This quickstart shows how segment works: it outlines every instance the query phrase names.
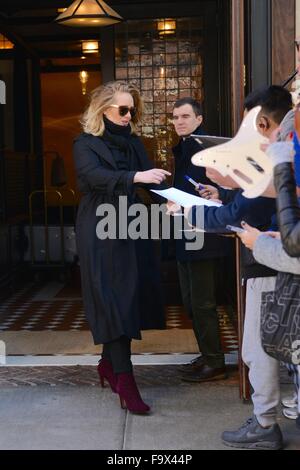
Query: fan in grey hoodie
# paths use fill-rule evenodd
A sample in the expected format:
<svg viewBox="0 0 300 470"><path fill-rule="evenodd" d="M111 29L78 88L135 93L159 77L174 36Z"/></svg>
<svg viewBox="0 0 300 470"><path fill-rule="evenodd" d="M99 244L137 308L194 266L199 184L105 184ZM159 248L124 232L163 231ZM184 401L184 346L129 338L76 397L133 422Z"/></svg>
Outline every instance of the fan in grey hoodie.
<svg viewBox="0 0 300 470"><path fill-rule="evenodd" d="M274 239L274 235L261 233L255 229L247 226L246 229L254 232L254 237L252 240L252 246L247 245L248 248L252 248L254 257L256 261L278 272L285 272L297 275L300 275L300 258L291 258L286 252L279 237ZM290 159L291 154L280 147L288 144L276 144L270 147L268 153L275 163L287 161L286 159ZM286 139L294 121L294 112L292 111L286 116L281 125L280 137L282 141ZM299 386L300 380L300 366L292 366L287 368L294 373L295 383L298 396L298 411L300 416L300 390ZM246 240L242 234L241 237L242 241L246 243Z"/></svg>

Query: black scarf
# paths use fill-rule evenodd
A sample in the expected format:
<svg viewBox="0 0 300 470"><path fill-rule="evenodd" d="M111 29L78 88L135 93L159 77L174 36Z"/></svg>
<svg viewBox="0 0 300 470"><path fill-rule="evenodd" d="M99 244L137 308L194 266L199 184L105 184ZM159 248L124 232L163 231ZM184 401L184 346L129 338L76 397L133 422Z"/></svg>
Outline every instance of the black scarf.
<svg viewBox="0 0 300 470"><path fill-rule="evenodd" d="M103 116L105 127L105 129L102 137L104 141L108 142L110 145L113 154L114 153L113 149L115 148L126 156L128 163L129 170L139 169L139 161L137 151L135 147L134 143L136 139L134 134L131 133L131 129L130 125L126 126L117 125L108 119L104 116Z"/></svg>

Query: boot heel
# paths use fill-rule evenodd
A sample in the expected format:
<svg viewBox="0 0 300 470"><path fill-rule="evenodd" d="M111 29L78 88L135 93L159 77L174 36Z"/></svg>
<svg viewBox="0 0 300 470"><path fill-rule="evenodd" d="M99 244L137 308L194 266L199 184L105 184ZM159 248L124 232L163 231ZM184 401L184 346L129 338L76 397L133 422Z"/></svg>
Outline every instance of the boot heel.
<svg viewBox="0 0 300 470"><path fill-rule="evenodd" d="M100 374L100 379L101 387L104 388L105 388L105 381L103 376L101 375Z"/></svg>
<svg viewBox="0 0 300 470"><path fill-rule="evenodd" d="M122 409L126 409L127 407L126 408L126 403L123 397L119 396L120 400L120 405Z"/></svg>
<svg viewBox="0 0 300 470"><path fill-rule="evenodd" d="M105 382L106 380L109 384L113 392L116 393L116 390L117 378L113 371L112 365L111 364L108 360L102 359L99 362L97 369L98 371L100 383L102 388L105 388Z"/></svg>

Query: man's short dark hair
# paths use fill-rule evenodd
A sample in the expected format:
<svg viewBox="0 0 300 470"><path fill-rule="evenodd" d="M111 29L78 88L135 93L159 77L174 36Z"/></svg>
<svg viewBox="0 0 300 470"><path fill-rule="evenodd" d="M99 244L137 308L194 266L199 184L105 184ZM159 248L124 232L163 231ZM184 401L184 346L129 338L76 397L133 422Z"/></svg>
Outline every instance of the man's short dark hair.
<svg viewBox="0 0 300 470"><path fill-rule="evenodd" d="M200 103L193 98L191 97L186 97L180 99L175 102L174 109L177 108L178 108L187 104L191 105L196 116L202 116L203 114L203 109L201 103Z"/></svg>
<svg viewBox="0 0 300 470"><path fill-rule="evenodd" d="M249 111L257 106L262 106L262 112L271 118L276 124L280 124L283 119L288 112L292 109L293 105L292 98L290 92L286 89L280 86L272 85L273 86L259 88L248 95L245 100L244 105L245 109Z"/></svg>

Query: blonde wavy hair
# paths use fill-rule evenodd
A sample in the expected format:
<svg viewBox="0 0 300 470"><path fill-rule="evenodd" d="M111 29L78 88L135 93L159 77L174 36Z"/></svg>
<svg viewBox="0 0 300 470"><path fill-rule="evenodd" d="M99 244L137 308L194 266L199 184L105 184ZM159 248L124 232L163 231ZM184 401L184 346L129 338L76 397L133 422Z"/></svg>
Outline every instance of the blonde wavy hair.
<svg viewBox="0 0 300 470"><path fill-rule="evenodd" d="M136 110L137 110L136 114L130 123L132 133L137 133L138 127L142 118L143 104L138 88L133 84L123 81L114 81L98 87L92 91L89 105L80 120L80 122L83 128L84 132L97 136L102 136L105 128L103 117L105 111L114 101L114 97L116 93L128 93L132 96Z"/></svg>

